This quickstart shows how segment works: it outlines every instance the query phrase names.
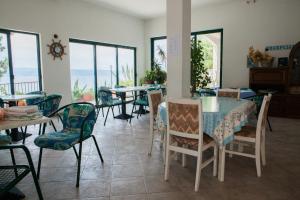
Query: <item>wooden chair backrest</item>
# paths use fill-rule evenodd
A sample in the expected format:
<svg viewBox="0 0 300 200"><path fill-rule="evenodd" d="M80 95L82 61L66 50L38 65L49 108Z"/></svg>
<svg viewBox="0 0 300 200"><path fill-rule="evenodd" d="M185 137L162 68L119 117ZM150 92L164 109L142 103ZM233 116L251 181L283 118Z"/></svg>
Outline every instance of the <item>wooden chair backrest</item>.
<svg viewBox="0 0 300 200"><path fill-rule="evenodd" d="M162 104L163 98L163 96L161 90L151 90L153 91L148 91L148 97L150 112L150 118L156 118L157 113L158 111L158 107L161 102Z"/></svg>
<svg viewBox="0 0 300 200"><path fill-rule="evenodd" d="M267 121L268 112L272 95L271 94L264 96L264 97L260 111L258 117L257 125L256 138L260 137L260 136L263 130L264 132L266 127Z"/></svg>
<svg viewBox="0 0 300 200"><path fill-rule="evenodd" d="M167 116L168 130L168 134L182 137L186 138L199 139L199 141L202 145L203 134L202 123L202 103L200 99L195 100L187 99L176 99L172 100L167 100Z"/></svg>
<svg viewBox="0 0 300 200"><path fill-rule="evenodd" d="M219 89L217 93L217 96L220 97L228 97L233 98L240 99L240 89Z"/></svg>

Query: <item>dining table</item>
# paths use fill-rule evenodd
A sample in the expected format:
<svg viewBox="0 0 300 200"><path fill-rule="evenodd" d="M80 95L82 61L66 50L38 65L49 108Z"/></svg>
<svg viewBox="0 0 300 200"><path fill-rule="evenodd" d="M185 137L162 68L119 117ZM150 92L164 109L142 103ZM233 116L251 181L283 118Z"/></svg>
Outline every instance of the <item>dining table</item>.
<svg viewBox="0 0 300 200"><path fill-rule="evenodd" d="M121 114L117 116L115 116L115 118L125 120L127 120L131 118L131 115L127 114L126 109L126 105L128 102L126 100L127 95L125 95L129 92L135 92L146 91L154 87L152 86L148 85L150 86L137 86L123 87L111 88L110 91L115 93L119 94L119 95L121 99Z"/></svg>
<svg viewBox="0 0 300 200"><path fill-rule="evenodd" d="M19 101L31 99L40 98L45 96L42 94L24 94L22 95L4 95L0 96L0 97L3 101L8 103L9 107L13 106L17 106L17 102ZM13 128L12 130L11 128L11 135L12 141L16 142L22 140L23 138L23 133L19 132L17 128ZM28 137L32 134L26 133L26 137Z"/></svg>
<svg viewBox="0 0 300 200"><path fill-rule="evenodd" d="M242 127L251 122L255 119L256 107L255 103L249 100L224 97L208 96L204 96L202 97L196 97L192 99L203 101L202 102L203 128L203 132L213 138L217 144L219 148L219 169L218 178L220 182L224 181L225 146L230 143L234 140L234 133L240 131ZM166 102L163 102L158 106L157 119L156 121L158 129L161 134L166 134L167 126L167 108Z"/></svg>

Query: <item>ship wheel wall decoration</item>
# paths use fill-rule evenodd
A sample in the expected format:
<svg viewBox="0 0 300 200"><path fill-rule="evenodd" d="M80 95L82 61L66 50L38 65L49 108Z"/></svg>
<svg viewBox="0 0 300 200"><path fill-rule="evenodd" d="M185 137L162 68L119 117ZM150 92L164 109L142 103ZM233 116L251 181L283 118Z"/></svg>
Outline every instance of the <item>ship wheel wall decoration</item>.
<svg viewBox="0 0 300 200"><path fill-rule="evenodd" d="M52 43L47 45L49 47L49 51L48 54L51 54L53 56L53 60L57 59L55 58L60 58L62 61L62 58L65 54L66 56L65 50L66 46L61 44L61 40L60 40L57 42L54 40L58 38L58 35L56 34L54 34L54 38L55 39L53 39L52 38Z"/></svg>

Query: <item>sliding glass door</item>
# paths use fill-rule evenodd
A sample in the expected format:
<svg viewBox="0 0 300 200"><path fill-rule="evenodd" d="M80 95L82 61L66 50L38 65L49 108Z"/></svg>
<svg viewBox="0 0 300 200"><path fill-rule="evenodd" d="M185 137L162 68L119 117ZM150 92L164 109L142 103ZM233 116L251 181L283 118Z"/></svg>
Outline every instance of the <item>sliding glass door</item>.
<svg viewBox="0 0 300 200"><path fill-rule="evenodd" d="M110 88L120 86L134 86L136 83L136 48L110 44L95 42L70 39L70 54L71 76L71 80L73 101L89 100L85 97L87 92L89 95L92 91L94 95L92 101L97 94L97 90L94 88L106 87ZM82 70L85 69L80 74L78 70ZM88 72L89 73L84 76Z"/></svg>
<svg viewBox="0 0 300 200"><path fill-rule="evenodd" d="M74 101L93 101L95 96L94 97L95 92L94 75L94 49L93 45L76 43L70 43L70 56L71 76L72 96Z"/></svg>
<svg viewBox="0 0 300 200"><path fill-rule="evenodd" d="M0 30L0 95L13 94L22 94L30 92L42 90L40 63L39 41L38 34L15 31L4 30Z"/></svg>
<svg viewBox="0 0 300 200"><path fill-rule="evenodd" d="M135 51L131 49L119 48L118 49L118 81L120 86L134 86L135 84L135 58Z"/></svg>
<svg viewBox="0 0 300 200"><path fill-rule="evenodd" d="M191 32L191 38L195 38L197 41L201 41L201 45L203 49L204 58L203 63L208 72L211 79L211 83L207 86L210 88L217 88L222 86L222 62L223 40L223 29L212 30L195 32ZM151 61L152 67L155 65L160 66L161 69L167 71L167 36L162 36L160 37L151 38Z"/></svg>
<svg viewBox="0 0 300 200"><path fill-rule="evenodd" d="M117 54L116 49L115 47L101 46L97 46L97 84L98 86L113 87L118 84L117 83L117 70L116 66L117 66L116 58Z"/></svg>

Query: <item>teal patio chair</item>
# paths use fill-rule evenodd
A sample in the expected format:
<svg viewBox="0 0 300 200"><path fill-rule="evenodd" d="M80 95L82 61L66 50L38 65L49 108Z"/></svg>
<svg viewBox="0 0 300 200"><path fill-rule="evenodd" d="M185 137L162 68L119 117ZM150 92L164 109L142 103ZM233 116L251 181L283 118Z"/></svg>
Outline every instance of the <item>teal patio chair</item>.
<svg viewBox="0 0 300 200"><path fill-rule="evenodd" d="M50 117L53 116L59 112L63 111L62 118L63 130L57 131L44 134L37 137L34 142L40 149L38 165L37 177L39 178L42 156L42 152L44 148L49 149L63 151L68 149L73 148L78 162L77 171L77 176L76 187L79 187L80 172L83 141L84 141L92 137L97 150L102 164L104 162L98 145L95 137L92 133L96 122L96 109L94 105L90 103L84 102L80 102L78 103L73 103L62 107L55 112L50 115ZM78 154L75 145L79 143L79 152Z"/></svg>
<svg viewBox="0 0 300 200"><path fill-rule="evenodd" d="M104 123L104 127L106 124L107 119L109 112L110 108L111 109L113 114L113 117L115 117L114 112L114 106L118 106L122 104L122 101L119 99L113 98L112 93L108 88L100 87L100 88L97 93L97 106L96 104L97 112L97 119L101 108L102 110L102 114L104 114L103 108L107 107L108 108Z"/></svg>
<svg viewBox="0 0 300 200"><path fill-rule="evenodd" d="M131 117L129 121L130 124L133 117L133 113L136 112L137 112L137 118L142 115L142 110L146 108L144 107L149 107L148 95L147 94L148 91L161 90L161 88L159 87L152 87L144 91L140 91L140 94L138 95L136 95L135 99L134 99L132 108ZM137 111L135 110L136 106L140 106L139 107Z"/></svg>
<svg viewBox="0 0 300 200"><path fill-rule="evenodd" d="M31 156L30 152L26 146L22 145L12 145L11 142L11 138L7 134L1 133L0 134L0 150L9 150L11 155L12 161L12 165L0 166L0 199L11 199L10 197L9 191L14 188L16 184L20 182L23 178L31 172L37 192L40 200L43 200L43 196L40 187L35 170ZM22 149L25 153L28 163L28 165L16 165L16 162L14 156L14 152L12 152L16 149ZM23 194L22 196L21 194L20 198L24 198Z"/></svg>

